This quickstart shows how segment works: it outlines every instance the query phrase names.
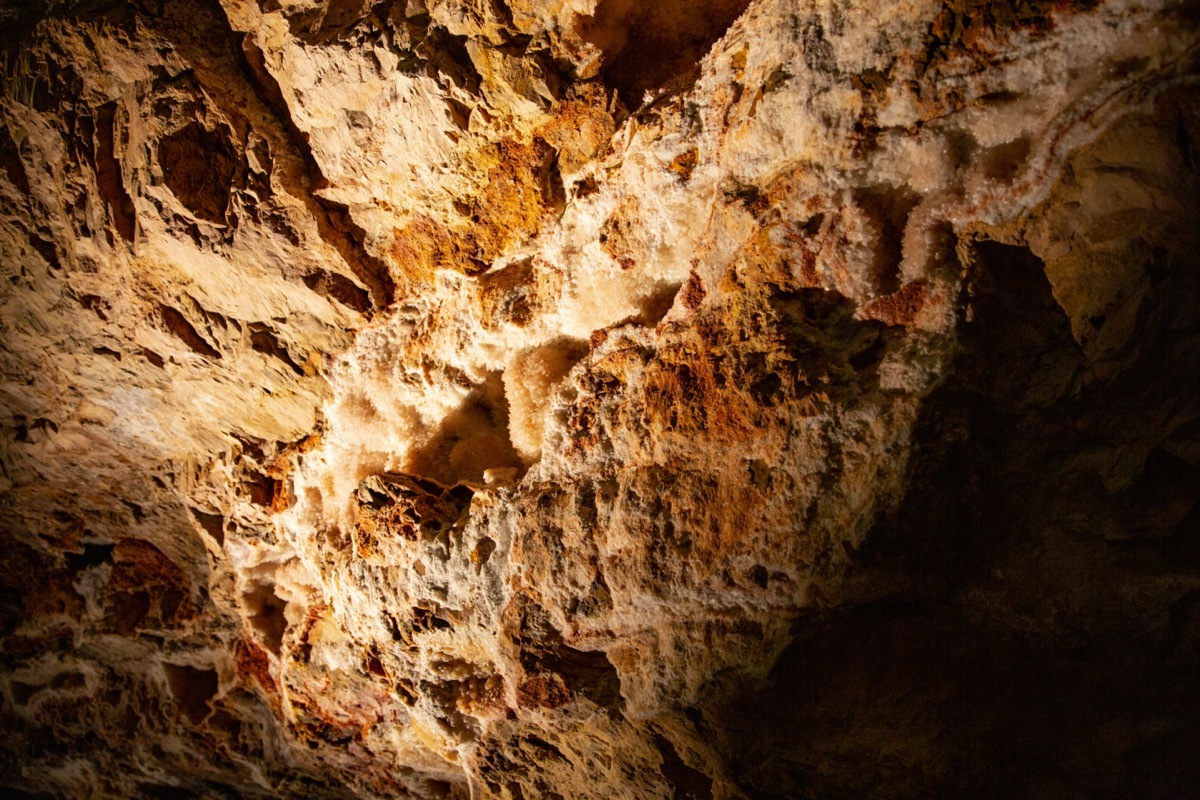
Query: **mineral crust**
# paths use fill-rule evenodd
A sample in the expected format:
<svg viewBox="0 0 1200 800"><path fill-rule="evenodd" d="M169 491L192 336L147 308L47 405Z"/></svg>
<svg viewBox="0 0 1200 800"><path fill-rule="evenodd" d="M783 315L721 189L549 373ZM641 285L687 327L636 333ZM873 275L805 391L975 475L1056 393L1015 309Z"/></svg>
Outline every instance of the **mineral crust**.
<svg viewBox="0 0 1200 800"><path fill-rule="evenodd" d="M0 786L9 798L672 798L1193 798L1200 776L1200 13L1184 0L382 0L0 0Z"/></svg>

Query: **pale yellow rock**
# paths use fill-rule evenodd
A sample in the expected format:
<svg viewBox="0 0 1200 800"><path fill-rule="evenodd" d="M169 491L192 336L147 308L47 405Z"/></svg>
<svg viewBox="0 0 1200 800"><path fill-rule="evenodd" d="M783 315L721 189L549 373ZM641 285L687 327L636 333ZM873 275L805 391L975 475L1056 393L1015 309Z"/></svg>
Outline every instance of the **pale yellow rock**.
<svg viewBox="0 0 1200 800"><path fill-rule="evenodd" d="M269 797L699 798L959 795L996 777L975 764L990 734L922 724L960 696L934 685L961 662L911 668L923 638L997 627L1048 648L1119 619L1173 620L1150 638L1185 665L1198 575L1151 559L1127 575L1103 547L1071 549L1086 538L1183 542L1196 461L1194 400L1180 388L1191 374L1186 257L1195 254L1196 20L1181 3L710 1L692 4L581 0L220 3L3 12L29 28L28 42L8 47L0 96L0 297L4 570L4 728L1 784L70 797L222 792ZM1017 521L976 550L953 548L990 527L934 511L987 494L983 474L1008 493L978 505ZM883 608L893 599L954 609L878 631L870 613L823 640L844 609ZM1130 433L1112 433L1103 392L1129 401ZM851 707L839 728L805 680ZM1014 443L978 456L992 419ZM1062 463L1037 449L1058 436L1076 450ZM1089 451L1088 425L1122 444Z"/></svg>

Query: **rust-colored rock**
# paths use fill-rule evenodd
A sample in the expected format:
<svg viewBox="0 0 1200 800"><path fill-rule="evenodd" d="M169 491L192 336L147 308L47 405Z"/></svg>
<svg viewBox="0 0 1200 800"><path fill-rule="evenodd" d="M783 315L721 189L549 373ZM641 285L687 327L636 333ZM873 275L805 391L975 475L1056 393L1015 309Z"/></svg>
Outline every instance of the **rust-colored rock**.
<svg viewBox="0 0 1200 800"><path fill-rule="evenodd" d="M17 797L670 798L1188 797L1195 793L1200 732L1200 345L1198 21L1187 3L777 0L635 3L624 0L133 2L0 4L0 540L0 790Z"/></svg>

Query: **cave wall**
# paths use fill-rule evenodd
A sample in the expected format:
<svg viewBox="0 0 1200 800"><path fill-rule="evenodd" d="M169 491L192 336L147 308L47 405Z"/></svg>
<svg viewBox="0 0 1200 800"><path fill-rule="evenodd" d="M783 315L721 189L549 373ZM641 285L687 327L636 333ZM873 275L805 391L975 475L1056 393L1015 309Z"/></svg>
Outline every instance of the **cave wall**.
<svg viewBox="0 0 1200 800"><path fill-rule="evenodd" d="M1200 263L1200 112L1196 6L1188 2L741 0L640 4L623 0L139 1L0 3L0 398L0 787L14 797L647 798L1190 797L1200 783Z"/></svg>

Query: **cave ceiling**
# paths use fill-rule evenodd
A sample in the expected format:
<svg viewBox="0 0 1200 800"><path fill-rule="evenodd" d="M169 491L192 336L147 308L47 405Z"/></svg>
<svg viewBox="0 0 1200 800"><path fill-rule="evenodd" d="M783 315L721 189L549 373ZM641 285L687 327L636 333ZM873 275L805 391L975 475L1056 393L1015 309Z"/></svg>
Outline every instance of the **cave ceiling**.
<svg viewBox="0 0 1200 800"><path fill-rule="evenodd" d="M1193 798L1200 787L1200 8L1171 0L191 0L0 0L0 793L13 798L381 798L677 800L817 800L844 798Z"/></svg>

